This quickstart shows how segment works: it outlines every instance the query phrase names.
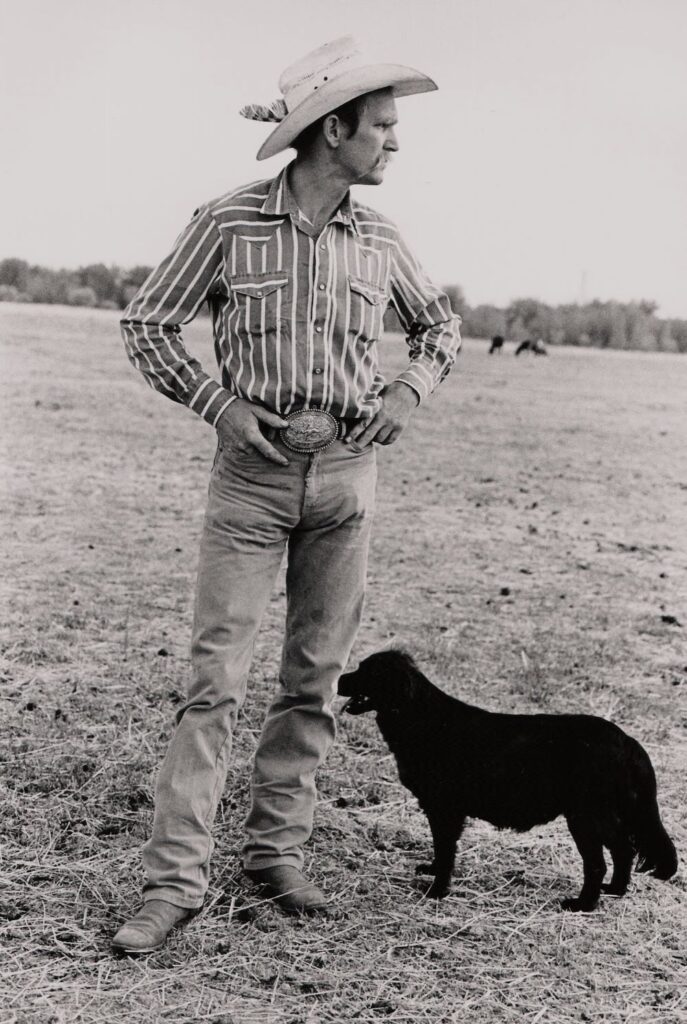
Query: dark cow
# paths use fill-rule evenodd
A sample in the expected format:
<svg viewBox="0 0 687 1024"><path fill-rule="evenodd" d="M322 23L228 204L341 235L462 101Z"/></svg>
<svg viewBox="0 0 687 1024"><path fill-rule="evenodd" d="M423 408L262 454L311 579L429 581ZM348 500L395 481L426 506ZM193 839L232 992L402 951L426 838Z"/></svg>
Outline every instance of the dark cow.
<svg viewBox="0 0 687 1024"><path fill-rule="evenodd" d="M530 339L526 339L519 344L515 351L516 356L525 351L529 351L536 355L548 355L545 345L541 339L534 341Z"/></svg>

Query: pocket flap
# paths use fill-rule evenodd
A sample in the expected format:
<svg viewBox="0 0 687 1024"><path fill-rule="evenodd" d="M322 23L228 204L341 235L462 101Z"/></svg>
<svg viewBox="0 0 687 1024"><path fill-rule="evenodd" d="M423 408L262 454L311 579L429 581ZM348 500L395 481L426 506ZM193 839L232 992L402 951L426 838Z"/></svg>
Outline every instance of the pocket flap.
<svg viewBox="0 0 687 1024"><path fill-rule="evenodd" d="M284 270L279 272L265 273L236 276L231 279L231 288L233 292L252 298L262 298L274 292L288 284L289 276Z"/></svg>
<svg viewBox="0 0 687 1024"><path fill-rule="evenodd" d="M384 290L368 281L349 275L349 285L351 290L363 296L366 300L375 305L381 304L387 301L387 296Z"/></svg>

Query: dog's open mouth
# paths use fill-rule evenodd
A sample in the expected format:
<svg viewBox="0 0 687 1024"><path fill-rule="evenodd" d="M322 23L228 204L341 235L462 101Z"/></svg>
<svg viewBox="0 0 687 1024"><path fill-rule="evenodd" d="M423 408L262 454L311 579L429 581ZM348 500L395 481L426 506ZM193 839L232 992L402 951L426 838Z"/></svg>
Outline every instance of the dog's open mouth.
<svg viewBox="0 0 687 1024"><path fill-rule="evenodd" d="M361 714L366 712L372 710L372 703L369 697L362 695L355 695L349 699L343 707L342 711L348 714L355 715Z"/></svg>

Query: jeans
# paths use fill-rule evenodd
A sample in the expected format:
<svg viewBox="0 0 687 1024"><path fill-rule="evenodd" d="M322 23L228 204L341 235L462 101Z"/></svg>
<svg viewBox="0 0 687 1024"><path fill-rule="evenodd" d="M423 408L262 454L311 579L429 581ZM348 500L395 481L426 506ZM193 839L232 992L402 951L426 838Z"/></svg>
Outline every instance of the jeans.
<svg viewBox="0 0 687 1024"><path fill-rule="evenodd" d="M337 680L346 665L361 618L376 479L375 451L371 445L359 453L339 441L314 454L289 452L278 439L274 444L290 461L286 467L271 463L256 451L237 453L219 447L213 468L201 543L193 629L191 686L157 780L153 832L142 853L146 877L144 899L161 899L186 908L201 907L207 887L213 843L211 830L225 781L238 711L244 699L255 637L285 552L287 556L287 615L278 691L268 710L255 756L243 863L247 870L281 864L303 867L303 846L311 834L316 796L315 775L336 734L331 706Z"/></svg>

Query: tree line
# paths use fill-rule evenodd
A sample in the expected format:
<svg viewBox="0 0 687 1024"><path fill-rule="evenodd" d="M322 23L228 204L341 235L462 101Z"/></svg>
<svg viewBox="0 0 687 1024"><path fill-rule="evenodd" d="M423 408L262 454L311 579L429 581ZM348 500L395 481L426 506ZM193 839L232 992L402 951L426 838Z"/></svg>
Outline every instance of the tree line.
<svg viewBox="0 0 687 1024"><path fill-rule="evenodd" d="M649 299L626 303L596 300L582 304L575 303L551 306L532 298L515 299L505 309L488 304L469 307L460 286L448 286L446 290L451 298L453 308L463 316L463 332L466 337L490 338L499 335L518 344L528 338L534 341L540 339L547 345L566 345L621 349L640 349L648 351L687 352L687 320L674 318L659 318L656 314L657 304Z"/></svg>
<svg viewBox="0 0 687 1024"><path fill-rule="evenodd" d="M117 309L124 308L151 272L151 267L141 265L128 269L100 264L92 264L73 270L62 269L58 270L32 265L21 259L10 258L0 261L0 301L57 304Z"/></svg>
<svg viewBox="0 0 687 1024"><path fill-rule="evenodd" d="M551 306L532 298L516 299L504 308L486 304L470 307L459 285L446 286L454 310L463 317L463 334L468 337L489 338L498 335L518 344L527 338L540 339L547 345L561 344L623 349L643 349L649 351L687 352L687 320L659 318L656 314L657 304L648 300L625 303L595 300L587 303ZM10 258L0 261L0 301L59 304L116 309L124 308L151 272L151 267L140 265L129 269L101 264L92 264L73 270L58 270L32 265L22 259ZM392 309L386 317L389 329L400 327Z"/></svg>

